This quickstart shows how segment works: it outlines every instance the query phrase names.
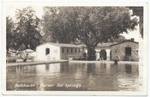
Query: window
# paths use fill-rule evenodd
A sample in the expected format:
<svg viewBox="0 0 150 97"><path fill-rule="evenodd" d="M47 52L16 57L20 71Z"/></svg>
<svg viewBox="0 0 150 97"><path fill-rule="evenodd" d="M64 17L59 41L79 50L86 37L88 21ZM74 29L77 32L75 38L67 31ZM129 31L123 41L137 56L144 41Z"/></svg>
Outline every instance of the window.
<svg viewBox="0 0 150 97"><path fill-rule="evenodd" d="M131 47L126 47L125 49L125 53L127 56L131 56Z"/></svg>
<svg viewBox="0 0 150 97"><path fill-rule="evenodd" d="M46 48L46 55L50 54L50 49L48 48Z"/></svg>
<svg viewBox="0 0 150 97"><path fill-rule="evenodd" d="M67 53L69 53L69 48L67 48Z"/></svg>
<svg viewBox="0 0 150 97"><path fill-rule="evenodd" d="M80 53L80 49L78 49L78 53Z"/></svg>
<svg viewBox="0 0 150 97"><path fill-rule="evenodd" d="M65 48L62 47L62 53L66 52L65 51Z"/></svg>
<svg viewBox="0 0 150 97"><path fill-rule="evenodd" d="M73 48L71 48L71 53L73 53Z"/></svg>
<svg viewBox="0 0 150 97"><path fill-rule="evenodd" d="M77 49L75 47L75 53L77 53Z"/></svg>

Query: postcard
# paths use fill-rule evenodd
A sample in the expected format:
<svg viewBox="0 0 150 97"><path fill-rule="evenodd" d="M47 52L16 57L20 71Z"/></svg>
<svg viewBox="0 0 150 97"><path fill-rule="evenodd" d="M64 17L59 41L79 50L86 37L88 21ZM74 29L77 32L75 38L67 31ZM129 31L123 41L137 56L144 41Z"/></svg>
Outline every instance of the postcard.
<svg viewBox="0 0 150 97"><path fill-rule="evenodd" d="M146 2L140 3L94 3L91 4L87 3L61 3L39 2L27 2L3 2L3 73L3 78L2 82L3 92L4 95L147 95L147 37L148 39L147 24L147 6L148 6Z"/></svg>

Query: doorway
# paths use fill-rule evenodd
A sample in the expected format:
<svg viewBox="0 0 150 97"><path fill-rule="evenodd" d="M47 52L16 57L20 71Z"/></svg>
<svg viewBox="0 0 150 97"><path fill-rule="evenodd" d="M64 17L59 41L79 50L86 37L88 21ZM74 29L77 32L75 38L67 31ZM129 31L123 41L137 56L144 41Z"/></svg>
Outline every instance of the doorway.
<svg viewBox="0 0 150 97"><path fill-rule="evenodd" d="M102 60L106 60L106 49L105 51L104 49L100 51L100 59Z"/></svg>
<svg viewBox="0 0 150 97"><path fill-rule="evenodd" d="M131 56L131 47L126 47L125 50L125 55L127 56Z"/></svg>

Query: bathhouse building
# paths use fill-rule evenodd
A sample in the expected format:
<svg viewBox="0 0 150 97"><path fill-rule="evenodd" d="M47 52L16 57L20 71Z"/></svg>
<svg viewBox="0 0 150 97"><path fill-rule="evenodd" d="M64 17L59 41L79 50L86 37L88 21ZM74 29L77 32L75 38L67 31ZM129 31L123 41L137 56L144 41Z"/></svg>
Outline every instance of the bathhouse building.
<svg viewBox="0 0 150 97"><path fill-rule="evenodd" d="M134 39L129 39L131 40L127 40L120 42L113 42L103 43L99 43L95 49L96 53L96 60L113 60L117 58L118 60L127 61L138 61L139 58L138 53L139 46L138 42L135 42ZM87 49L86 46L83 46L83 50L87 53Z"/></svg>
<svg viewBox="0 0 150 97"><path fill-rule="evenodd" d="M134 39L130 39L132 40L127 40L120 42L109 43L99 44L98 45L96 48L96 57L98 61L98 59L109 60L114 60L116 59L124 61L138 61L139 57L138 56L138 52L139 46L138 42L135 42Z"/></svg>
<svg viewBox="0 0 150 97"><path fill-rule="evenodd" d="M138 42L135 42L135 41L131 39L132 40L128 40L114 44L110 45L110 51L111 49L110 54L110 59L112 60L116 58L116 56L119 60L130 61L138 61L139 59L138 52L139 46Z"/></svg>
<svg viewBox="0 0 150 97"><path fill-rule="evenodd" d="M95 49L96 53L96 60L115 60L117 58L118 60L127 61L138 61L139 58L138 53L139 46L138 42L135 42L134 39L129 39L131 40L127 40L120 42L115 42L103 43L99 43ZM85 53L87 57L87 47L84 45L65 44L58 43L45 43L38 46L37 45L36 51L37 55L35 59L38 60L43 60L41 61L48 60L58 60L63 59L68 60L78 59L82 57L83 57L84 53Z"/></svg>
<svg viewBox="0 0 150 97"><path fill-rule="evenodd" d="M37 45L36 51L37 55L35 59L36 60L41 61L54 60L67 59L71 60L75 58L78 58L82 56L82 46L79 45L69 44L53 43L45 43L43 44L42 44L38 46Z"/></svg>

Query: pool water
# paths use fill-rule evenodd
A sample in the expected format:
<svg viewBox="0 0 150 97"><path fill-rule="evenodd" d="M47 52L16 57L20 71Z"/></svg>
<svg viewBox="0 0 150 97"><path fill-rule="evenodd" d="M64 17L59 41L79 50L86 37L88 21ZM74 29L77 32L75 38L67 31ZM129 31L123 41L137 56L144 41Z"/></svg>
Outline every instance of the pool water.
<svg viewBox="0 0 150 97"><path fill-rule="evenodd" d="M6 88L9 91L139 91L140 84L139 83L139 73L138 64L118 64L116 65L108 63L107 64L103 63L56 63L54 64L46 64L48 65L43 64L34 66L17 66L7 67Z"/></svg>

